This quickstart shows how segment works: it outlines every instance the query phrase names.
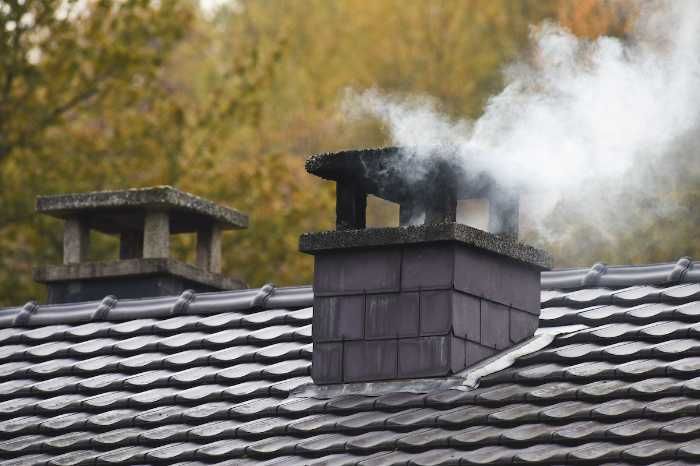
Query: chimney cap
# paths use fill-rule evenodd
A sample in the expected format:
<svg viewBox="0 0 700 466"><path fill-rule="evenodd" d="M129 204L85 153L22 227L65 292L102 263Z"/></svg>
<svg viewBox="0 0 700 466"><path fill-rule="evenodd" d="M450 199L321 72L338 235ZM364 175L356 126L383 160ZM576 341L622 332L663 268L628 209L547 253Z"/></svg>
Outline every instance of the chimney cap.
<svg viewBox="0 0 700 466"><path fill-rule="evenodd" d="M242 213L168 186L157 186L148 188L41 196L37 197L37 211L64 220L63 264L39 266L34 271L35 280L48 286L48 299L51 303L86 301L114 293L121 298L130 298L179 294L188 288L197 291L210 291L245 287L243 281L222 276L222 230L244 229L248 223L248 217ZM90 230L119 236L119 260L92 262L89 256ZM187 264L171 257L170 235L196 232L196 265Z"/></svg>
<svg viewBox="0 0 700 466"><path fill-rule="evenodd" d="M351 249L360 250L370 248L441 243L451 242L502 256L540 270L549 270L553 262L552 256L545 251L519 242L507 237L498 236L469 226L457 223L442 223L444 224L421 225L353 230L313 232L301 235L299 250L314 255L328 252Z"/></svg>
<svg viewBox="0 0 700 466"><path fill-rule="evenodd" d="M158 186L146 188L37 196L36 211L61 219L76 217L89 217L91 228L104 233L115 234L131 228L135 213L150 210L160 210L169 212L171 233L192 233L198 231L204 223L215 223L222 230L243 229L248 226L248 216L234 209L219 205L197 196L179 190L170 186Z"/></svg>
<svg viewBox="0 0 700 466"><path fill-rule="evenodd" d="M448 146L434 145L418 147L390 147L374 149L351 150L313 155L306 162L306 171L319 177L336 182L336 230L366 229L366 197L372 195L400 205L399 225L453 223L457 221L458 200L486 198L489 202L489 232L518 239L520 187L500 182L482 170L467 171L463 160Z"/></svg>
<svg viewBox="0 0 700 466"><path fill-rule="evenodd" d="M453 190L457 199L477 198L487 195L488 191L498 184L494 179L485 172L467 173L462 164L450 156L450 152L439 146L422 148L412 147L389 147L368 149L346 150L337 152L316 154L308 158L305 165L307 172L322 178L333 181L350 181L364 192L392 202L401 203L414 197L416 193L430 193L436 185ZM405 173L406 169L401 162L412 163L412 155L425 151L436 154L435 162L429 166L417 167L421 176Z"/></svg>

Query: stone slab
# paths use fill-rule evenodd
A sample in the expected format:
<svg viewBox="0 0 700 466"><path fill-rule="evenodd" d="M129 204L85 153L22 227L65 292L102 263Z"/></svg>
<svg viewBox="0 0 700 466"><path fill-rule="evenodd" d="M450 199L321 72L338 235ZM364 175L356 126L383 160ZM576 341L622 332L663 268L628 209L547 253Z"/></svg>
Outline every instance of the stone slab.
<svg viewBox="0 0 700 466"><path fill-rule="evenodd" d="M314 255L331 251L352 250L391 246L402 246L416 244L451 242L511 259L540 270L546 270L551 267L552 258L547 252L516 241L510 238L497 235L458 223L439 224L337 231L326 231L303 234L300 238L300 251Z"/></svg>
<svg viewBox="0 0 700 466"><path fill-rule="evenodd" d="M36 201L36 211L63 219L77 216L87 220L91 228L107 233L118 233L122 231L140 228L134 223L134 218L150 209L168 211L171 217L171 232L176 233L197 232L205 223L216 223L221 229L242 229L248 227L248 216L234 209L222 206L197 196L179 190L170 186L158 186L146 188L39 196Z"/></svg>
<svg viewBox="0 0 700 466"><path fill-rule="evenodd" d="M47 265L34 268L33 277L36 282L49 284L59 282L90 280L100 280L123 277L140 277L166 274L221 290L229 290L245 288L246 284L241 280L206 271L175 259L167 258L152 258L150 259L133 259L104 262L88 262L76 264L60 265Z"/></svg>

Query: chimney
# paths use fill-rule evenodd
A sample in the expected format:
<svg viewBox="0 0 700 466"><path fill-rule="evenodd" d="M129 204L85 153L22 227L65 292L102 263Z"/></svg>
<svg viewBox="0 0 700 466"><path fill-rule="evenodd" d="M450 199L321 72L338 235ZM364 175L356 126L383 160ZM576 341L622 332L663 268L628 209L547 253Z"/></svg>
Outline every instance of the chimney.
<svg viewBox="0 0 700 466"><path fill-rule="evenodd" d="M315 261L312 377L317 384L343 383L448 376L531 337L537 329L540 309L540 272L550 267L551 257L545 252L517 242L518 214L518 194L484 175L469 175L458 165L443 159L432 166L419 181L408 182L401 169L406 152L396 147L316 155L307 160L306 168L309 173L336 182L336 230L303 234L300 239L300 250L313 255ZM366 228L366 197L370 194L399 204L401 226L387 228ZM487 197L490 207L490 233L456 223L457 200ZM409 225L410 220L424 219L421 225Z"/></svg>
<svg viewBox="0 0 700 466"><path fill-rule="evenodd" d="M63 265L47 265L34 268L34 280L48 285L48 303L62 303L101 299L108 295L115 295L121 298L132 298L176 295L188 290L199 291L212 291L244 288L245 284L239 280L221 275L221 235L223 230L247 228L247 215L168 186L158 186L149 188L42 196L37 197L37 211L64 220ZM95 230L120 237L119 260L104 262L92 262L88 259L90 230ZM175 259L170 256L170 234L197 233L196 267Z"/></svg>

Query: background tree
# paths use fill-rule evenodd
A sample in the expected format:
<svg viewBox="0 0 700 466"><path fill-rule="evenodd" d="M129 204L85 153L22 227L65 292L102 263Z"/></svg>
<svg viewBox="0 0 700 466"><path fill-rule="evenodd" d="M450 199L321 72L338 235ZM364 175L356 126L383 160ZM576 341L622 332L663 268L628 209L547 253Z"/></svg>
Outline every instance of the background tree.
<svg viewBox="0 0 700 466"><path fill-rule="evenodd" d="M560 21L577 34L588 37L611 33L625 36L635 12L624 0L488 0L425 2L382 0L230 1L220 10L203 14L196 1L110 0L0 0L0 306L42 297L43 289L31 282L31 265L60 262L62 235L59 222L33 214L34 198L37 194L170 184L251 213L251 229L224 235L225 272L245 278L254 287L272 279L279 285L310 282L313 261L296 251L299 233L332 227L334 198L333 184L321 182L303 172L303 159L312 153L385 143L385 134L374 121L348 123L339 110L346 89L377 88L390 93L434 95L443 111L456 117L478 117L488 96L501 90L501 67L527 49L530 26L546 19ZM553 250L562 264L587 264L598 259L625 261L668 260L679 251L663 247L642 251L619 247L625 239L587 237L587 225L573 225L556 216L551 220L562 241L541 244ZM698 194L689 189L693 175L665 172L674 189L671 195L697 207ZM115 240L96 235L94 257L106 258L108 249L116 250ZM381 224L395 212L372 201L370 221ZM645 238L657 245L668 243L657 235L663 229L650 222ZM691 227L674 230L678 243L687 245ZM181 256L193 238L183 237L173 246Z"/></svg>

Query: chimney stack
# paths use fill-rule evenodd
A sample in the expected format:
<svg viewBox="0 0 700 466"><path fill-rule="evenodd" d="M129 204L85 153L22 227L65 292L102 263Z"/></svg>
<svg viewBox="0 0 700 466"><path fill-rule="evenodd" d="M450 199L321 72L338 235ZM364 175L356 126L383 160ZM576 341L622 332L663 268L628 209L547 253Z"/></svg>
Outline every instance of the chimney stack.
<svg viewBox="0 0 700 466"><path fill-rule="evenodd" d="M245 284L239 280L221 276L221 235L223 230L247 228L247 215L168 186L159 186L150 188L43 196L37 197L37 211L64 220L63 265L48 265L34 268L35 281L48 285L48 303L62 303L101 299L109 294L122 298L133 298L175 295L189 289L196 291L211 291L244 288ZM120 241L119 260L106 262L91 262L88 255L89 251L90 229L118 236ZM170 234L197 233L197 262L196 267L170 257Z"/></svg>
<svg viewBox="0 0 700 466"><path fill-rule="evenodd" d="M540 309L540 272L550 267L551 257L545 252L517 242L518 195L515 191L482 174L468 174L458 165L443 159L433 165L420 180L407 182L401 167L405 151L396 148L322 154L311 157L306 164L307 172L336 182L336 230L303 234L300 239L300 250L315 257L312 379L318 384L344 383L448 376L532 336L537 328ZM370 194L399 204L401 226L388 228L366 228L366 197ZM489 200L491 233L456 223L457 200L484 198ZM423 225L408 225L418 218L423 218Z"/></svg>

